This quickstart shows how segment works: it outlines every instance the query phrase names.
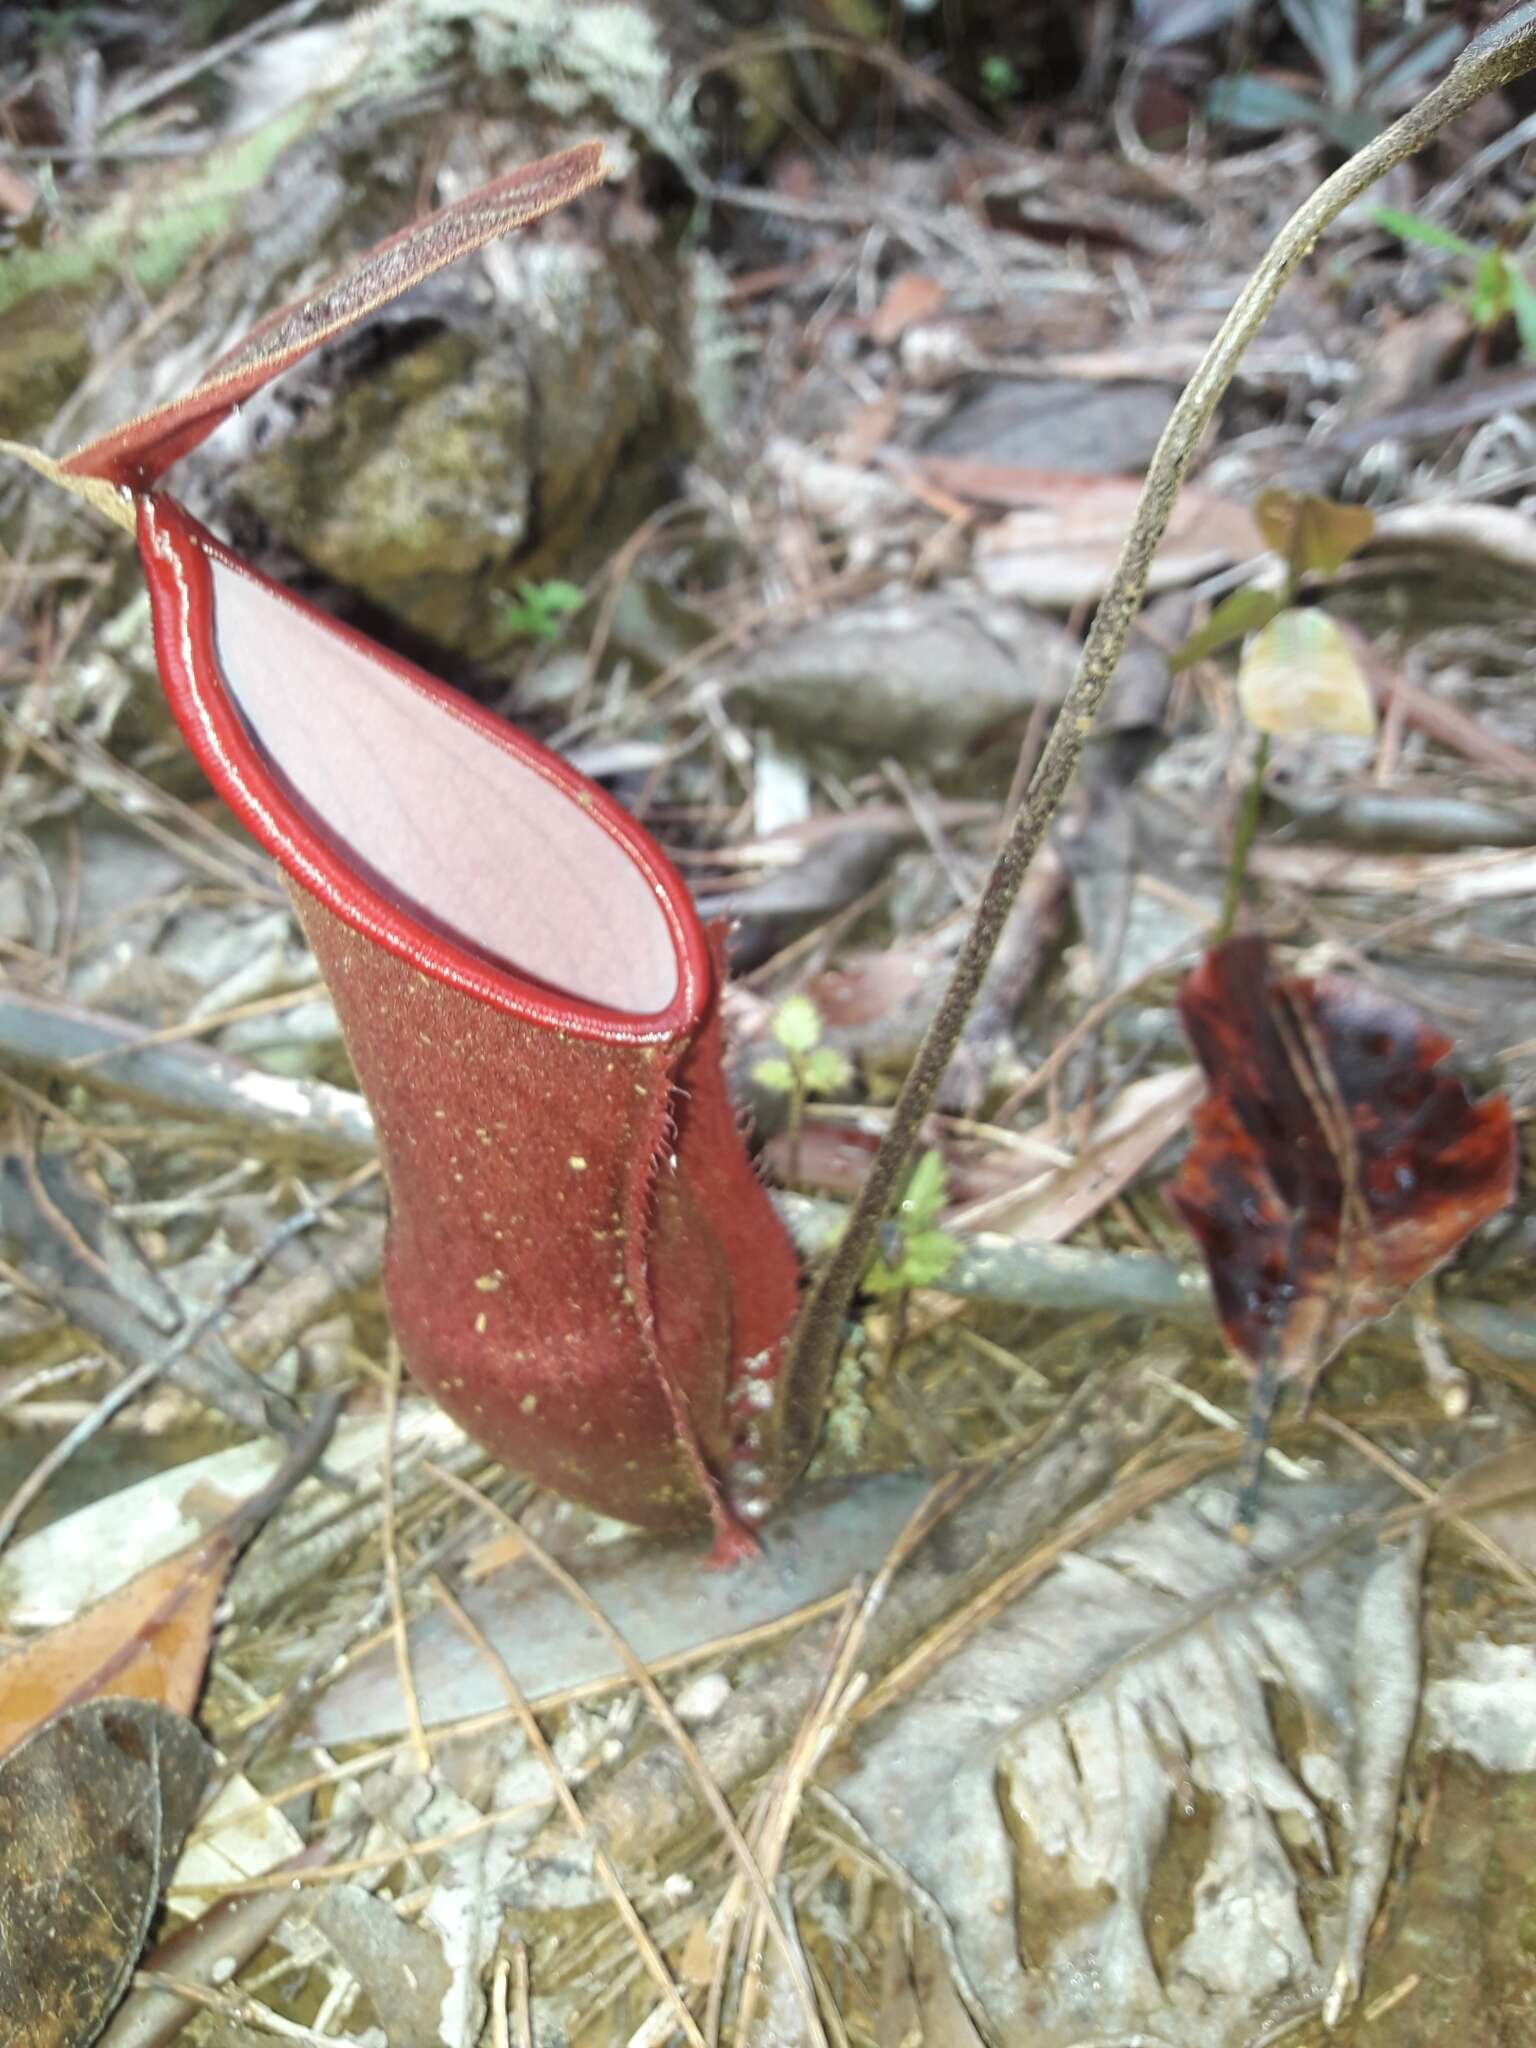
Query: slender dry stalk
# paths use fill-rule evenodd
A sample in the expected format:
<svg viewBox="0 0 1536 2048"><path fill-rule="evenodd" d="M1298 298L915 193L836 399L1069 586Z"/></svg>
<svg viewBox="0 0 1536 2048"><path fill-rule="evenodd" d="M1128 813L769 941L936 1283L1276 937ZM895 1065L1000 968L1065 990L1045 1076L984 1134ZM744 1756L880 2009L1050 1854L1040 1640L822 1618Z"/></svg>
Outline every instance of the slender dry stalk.
<svg viewBox="0 0 1536 2048"><path fill-rule="evenodd" d="M534 2036L532 2020L530 1974L527 1947L519 1936L512 1944L513 1988L512 2010L516 2026L516 2048L534 2048Z"/></svg>
<svg viewBox="0 0 1536 2048"><path fill-rule="evenodd" d="M1215 409L1286 281L1332 222L1388 170L1425 146L1443 127L1489 93L1536 66L1536 6L1525 5L1472 40L1446 78L1397 122L1351 158L1308 198L1281 229L1237 300L1177 404L1149 466L1136 514L1033 779L993 866L949 982L897 1099L890 1123L836 1249L806 1298L785 1365L786 1451L793 1462L805 1462L819 1428L850 1305L876 1248L880 1226L897 1197L922 1126L947 1070L1018 892L1077 765L1141 601L1151 562Z"/></svg>
<svg viewBox="0 0 1536 2048"><path fill-rule="evenodd" d="M320 1888L349 1881L355 1877L380 1875L409 1860L442 1853L512 1822L520 1822L545 1810L545 1802L537 1798L518 1801L476 1816L474 1820L433 1836L400 1841L380 1851L332 1861L306 1869L295 1869L291 1863L257 1876L233 1880L214 1879L199 1883L178 1881L177 1892L184 1896L214 1903L235 1897L268 1892L296 1893L305 1888Z"/></svg>
<svg viewBox="0 0 1536 2048"><path fill-rule="evenodd" d="M811 1777L856 1708L867 1687L867 1674L854 1669L870 1627L884 1602L895 1576L934 1527L979 1485L977 1474L961 1472L947 1474L925 1495L900 1532L838 1638L826 1680L797 1732L754 1834L758 1859L766 1883L776 1883L795 1820ZM759 1901L753 1920L735 2032L740 2041L750 2041L757 1997L763 1978L760 1959L768 1927L778 1928L778 1916Z"/></svg>
<svg viewBox="0 0 1536 2048"><path fill-rule="evenodd" d="M561 1589L608 1642L642 1692L651 1711L683 1757L714 1820L721 1829L735 1856L739 1880L749 1888L790 1972L806 2020L810 2042L827 2046L813 1989L803 1969L797 1947L783 1930L769 1889L732 1810L653 1674L573 1575L510 1516L476 1486L444 1470L438 1470L440 1480L493 1519Z"/></svg>
<svg viewBox="0 0 1536 2048"><path fill-rule="evenodd" d="M852 1705L851 1718L858 1725L891 1704L969 1642L976 1632L1056 1568L1064 1556L1083 1547L1231 1460L1230 1446L1220 1442L1176 1451L1149 1472L1125 1480L1106 1498L1092 1500L1026 1556L1004 1570L917 1640L870 1691Z"/></svg>
<svg viewBox="0 0 1536 2048"><path fill-rule="evenodd" d="M595 1870L691 2048L706 2048L705 2040L666 1963L628 1895L617 1870L591 1828L533 1712L504 1659L437 1574L431 1580L434 1591L450 1617L497 1673L530 1747L544 1765L559 1802L577 1836L589 1844Z"/></svg>
<svg viewBox="0 0 1536 2048"><path fill-rule="evenodd" d="M1475 1520L1445 1509L1445 1495L1422 1480L1395 1457L1340 1418L1324 1412L1317 1415L1318 1424L1395 1481L1423 1505L1430 1508L1472 1546L1481 1550L1493 1565L1513 1582L1528 1598L1536 1597L1536 1575Z"/></svg>
<svg viewBox="0 0 1536 2048"><path fill-rule="evenodd" d="M432 1762L412 1667L399 1557L395 1481L396 1432L400 1386L403 1366L399 1345L391 1338L388 1348L388 1370L386 1388L386 1428L381 1493L383 1563L389 1603L395 1658L406 1709L408 1733L417 1768L425 1778L431 1776Z"/></svg>

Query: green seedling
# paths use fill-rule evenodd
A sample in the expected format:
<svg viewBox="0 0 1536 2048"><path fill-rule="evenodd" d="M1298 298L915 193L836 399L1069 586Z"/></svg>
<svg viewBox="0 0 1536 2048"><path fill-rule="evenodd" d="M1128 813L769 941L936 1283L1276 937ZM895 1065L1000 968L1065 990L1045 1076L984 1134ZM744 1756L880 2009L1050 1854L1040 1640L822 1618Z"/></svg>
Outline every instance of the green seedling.
<svg viewBox="0 0 1536 2048"><path fill-rule="evenodd" d="M823 1022L815 1003L802 993L787 997L772 1016L771 1034L783 1053L756 1062L752 1075L761 1086L788 1099L789 1179L798 1179L800 1140L805 1104L810 1097L834 1097L850 1088L853 1076L851 1064L841 1052L822 1044Z"/></svg>
<svg viewBox="0 0 1536 2048"><path fill-rule="evenodd" d="M1254 505L1254 522L1284 568L1279 588L1248 587L1231 593L1174 655L1175 670L1240 644L1236 692L1241 711L1259 736L1254 768L1235 823L1224 901L1216 936L1217 944L1232 934L1259 815L1272 737L1327 733L1369 736L1375 729L1374 698L1350 638L1324 607L1296 603L1304 578L1330 578L1371 539L1375 523L1369 510L1277 489L1264 493Z"/></svg>
<svg viewBox="0 0 1536 2048"><path fill-rule="evenodd" d="M516 598L503 600L502 623L513 633L548 643L560 638L565 618L582 607L586 595L579 585L559 579L551 579L543 582L519 581Z"/></svg>
<svg viewBox="0 0 1536 2048"><path fill-rule="evenodd" d="M1370 540L1374 532L1374 518L1367 508L1344 505L1316 496L1274 489L1262 493L1253 507L1253 519L1265 542L1283 563L1283 576L1278 588L1250 586L1232 592L1215 607L1207 621L1186 639L1171 659L1175 672L1248 640L1294 607L1299 589L1306 578L1330 579Z"/></svg>
<svg viewBox="0 0 1536 2048"><path fill-rule="evenodd" d="M948 1175L941 1153L932 1149L920 1156L893 1217L886 1227L881 1252L864 1276L864 1290L875 1295L903 1294L936 1283L948 1270L961 1249L957 1239L934 1227L948 1200Z"/></svg>
<svg viewBox="0 0 1536 2048"><path fill-rule="evenodd" d="M1279 0L1281 13L1317 68L1317 88L1305 91L1257 71L1215 80L1205 98L1209 117L1237 129L1266 132L1301 124L1314 128L1339 149L1352 150L1365 144L1454 59L1467 40L1460 25L1412 22L1380 42L1365 33L1367 25L1359 0Z"/></svg>
<svg viewBox="0 0 1536 2048"><path fill-rule="evenodd" d="M1524 354L1536 361L1536 294L1515 254L1497 243L1477 244L1448 230L1430 219L1394 208L1382 207L1373 210L1375 224L1403 241L1454 256L1470 267L1470 281L1465 287L1447 287L1446 296L1463 307L1477 332L1486 338L1512 319Z"/></svg>
<svg viewBox="0 0 1536 2048"><path fill-rule="evenodd" d="M990 104L995 106L1018 98L1022 94L1023 80L1019 68L1011 58L999 52L992 52L983 57L979 67L979 82L982 97Z"/></svg>

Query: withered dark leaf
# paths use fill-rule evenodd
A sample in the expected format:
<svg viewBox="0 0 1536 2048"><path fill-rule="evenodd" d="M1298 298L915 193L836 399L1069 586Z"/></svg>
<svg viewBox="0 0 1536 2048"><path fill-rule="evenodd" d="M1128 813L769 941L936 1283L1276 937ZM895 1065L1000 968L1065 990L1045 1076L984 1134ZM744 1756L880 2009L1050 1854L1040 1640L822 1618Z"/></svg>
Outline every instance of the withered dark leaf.
<svg viewBox="0 0 1536 2048"><path fill-rule="evenodd" d="M195 1817L208 1769L209 1751L192 1722L145 1701L108 1699L71 1710L46 1724L0 1762L0 2004L6 2048L83 2048L96 2039L123 1992L143 1946L157 1901Z"/></svg>
<svg viewBox="0 0 1536 2048"><path fill-rule="evenodd" d="M1445 1261L1474 1228L1502 1210L1514 1193L1518 1157L1512 1112L1502 1094L1472 1103L1460 1079L1440 1066L1452 1047L1407 1004L1337 977L1271 981L1264 937L1246 934L1208 952L1180 990L1179 1015L1212 1089L1193 1117L1193 1143L1169 1196L1206 1254L1222 1328L1235 1351L1283 1377L1310 1379L1352 1332L1388 1311L1411 1285Z"/></svg>

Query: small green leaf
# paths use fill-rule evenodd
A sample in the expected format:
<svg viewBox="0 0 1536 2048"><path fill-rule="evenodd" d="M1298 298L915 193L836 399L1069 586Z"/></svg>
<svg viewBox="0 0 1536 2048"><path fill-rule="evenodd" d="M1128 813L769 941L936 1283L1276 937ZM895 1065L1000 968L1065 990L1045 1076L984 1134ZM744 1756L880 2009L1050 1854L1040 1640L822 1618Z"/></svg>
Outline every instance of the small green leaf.
<svg viewBox="0 0 1536 2048"><path fill-rule="evenodd" d="M539 607L548 614L559 615L579 610L585 601L585 594L581 586L561 579L551 579L539 584L523 583L519 585L520 593L528 602L536 597Z"/></svg>
<svg viewBox="0 0 1536 2048"><path fill-rule="evenodd" d="M843 1053L831 1047L821 1046L812 1051L806 1060L803 1071L806 1089L809 1093L821 1095L835 1095L848 1089L853 1080L853 1068Z"/></svg>
<svg viewBox="0 0 1536 2048"><path fill-rule="evenodd" d="M509 630L549 642L560 638L562 618L582 607L586 596L579 586L558 578L539 583L524 579L517 584L517 600L503 600L503 620Z"/></svg>
<svg viewBox="0 0 1536 2048"><path fill-rule="evenodd" d="M1377 226L1405 241L1460 255L1470 260L1478 260L1483 252L1475 245L1429 219L1395 208L1382 206L1372 209L1372 219Z"/></svg>
<svg viewBox="0 0 1536 2048"><path fill-rule="evenodd" d="M865 1276L863 1284L866 1291L877 1296L933 1285L949 1270L961 1248L958 1241L939 1231L925 1231L905 1240L901 1257L893 1263L883 1258L876 1261Z"/></svg>
<svg viewBox="0 0 1536 2048"><path fill-rule="evenodd" d="M1336 622L1319 608L1291 608L1253 635L1244 647L1237 680L1239 701L1245 717L1259 731L1282 736L1324 733L1370 735L1376 727L1374 700L1353 649Z"/></svg>
<svg viewBox="0 0 1536 2048"><path fill-rule="evenodd" d="M1204 625L1191 634L1173 656L1170 665L1175 673L1236 643L1274 618L1286 606L1283 594L1254 587L1234 591L1218 603Z"/></svg>
<svg viewBox="0 0 1536 2048"><path fill-rule="evenodd" d="M1318 126L1326 113L1320 101L1254 73L1216 80L1207 90L1205 106L1210 119L1250 131L1279 130L1297 121Z"/></svg>
<svg viewBox="0 0 1536 2048"><path fill-rule="evenodd" d="M910 1286L930 1286L947 1272L959 1254L961 1247L956 1239L940 1231L928 1230L908 1239L901 1267Z"/></svg>
<svg viewBox="0 0 1536 2048"><path fill-rule="evenodd" d="M772 1021L772 1033L777 1042L792 1054L804 1055L812 1051L820 1042L822 1034L822 1021L814 1003L807 995L790 995L779 1006Z"/></svg>
<svg viewBox="0 0 1536 2048"><path fill-rule="evenodd" d="M1475 318L1481 327L1493 327L1501 323L1510 310L1512 301L1510 267L1502 250L1494 247L1486 253L1478 264L1471 290Z"/></svg>
<svg viewBox="0 0 1536 2048"><path fill-rule="evenodd" d="M914 1168L899 1206L897 1220L904 1236L927 1229L947 1201L947 1170L941 1153L935 1149L924 1153Z"/></svg>
<svg viewBox="0 0 1536 2048"><path fill-rule="evenodd" d="M794 1070L787 1060L771 1057L757 1061L752 1070L753 1078L762 1086L775 1093L788 1095L794 1092L796 1085Z"/></svg>
<svg viewBox="0 0 1536 2048"><path fill-rule="evenodd" d="M1536 294L1520 268L1512 262L1508 269L1509 296L1523 351L1527 358L1536 359Z"/></svg>
<svg viewBox="0 0 1536 2048"><path fill-rule="evenodd" d="M865 1274L862 1284L864 1291L872 1295L879 1296L902 1291L907 1285L902 1267L892 1268L882 1260L877 1260Z"/></svg>
<svg viewBox="0 0 1536 2048"><path fill-rule="evenodd" d="M1000 53L990 53L983 58L979 67L979 79L983 98L994 104L1016 97L1022 92L1023 80L1017 65L1010 58Z"/></svg>

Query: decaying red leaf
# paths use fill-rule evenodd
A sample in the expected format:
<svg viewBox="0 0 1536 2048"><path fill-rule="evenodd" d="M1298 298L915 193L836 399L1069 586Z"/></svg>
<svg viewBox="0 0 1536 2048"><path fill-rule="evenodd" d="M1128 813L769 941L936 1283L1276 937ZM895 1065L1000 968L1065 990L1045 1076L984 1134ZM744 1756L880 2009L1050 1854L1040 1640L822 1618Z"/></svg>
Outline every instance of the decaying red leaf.
<svg viewBox="0 0 1536 2048"><path fill-rule="evenodd" d="M1452 1045L1405 1003L1337 977L1272 981L1264 937L1248 934L1211 950L1186 980L1178 1001L1184 1028L1211 1083L1211 1095L1193 1114L1194 1140L1169 1197L1205 1251L1223 1330L1234 1350L1271 1375L1309 1381L1350 1333L1388 1311L1409 1287L1448 1258L1473 1229L1499 1212L1515 1193L1517 1151L1512 1112L1504 1095L1472 1103L1461 1081L1440 1066Z"/></svg>

